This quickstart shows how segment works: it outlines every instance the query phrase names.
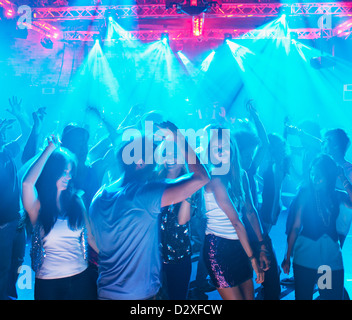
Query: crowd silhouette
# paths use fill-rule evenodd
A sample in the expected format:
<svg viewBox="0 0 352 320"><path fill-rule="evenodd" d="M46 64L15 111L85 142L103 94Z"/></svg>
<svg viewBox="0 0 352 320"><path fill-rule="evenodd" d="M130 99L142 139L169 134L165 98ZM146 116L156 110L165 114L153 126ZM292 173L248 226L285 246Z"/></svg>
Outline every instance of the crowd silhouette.
<svg viewBox="0 0 352 320"><path fill-rule="evenodd" d="M21 99L12 96L9 100L8 116L0 122L0 300L17 299L16 284L20 267L24 261L26 243L30 248L31 267L35 273L34 299L39 300L94 300L98 299L121 300L189 300L193 253L199 256L194 287L200 293L210 288L217 291L223 300L252 300L258 297L254 289L256 283L261 288L260 297L266 300L279 300L281 296L280 272L289 275L293 269L293 277L286 280L294 283L296 300L311 300L321 267L328 268L332 275L330 288L319 287L320 299L349 299L344 283L344 267L342 249L352 221L352 164L345 158L350 142L348 135L341 127L323 130L315 123L306 121L296 125L285 123L283 133L268 133L252 100L247 102L248 122L229 117L220 106L207 118L203 113L201 131L209 139L201 144L197 135L195 146L163 113L147 110L141 105L132 106L126 116L117 125L102 115L97 108L88 108L100 121L108 134L93 140L89 128L72 123L63 123L60 135L45 125L47 108L34 109L31 119L25 117ZM284 209L288 211L285 230L282 230L282 241L288 243L284 257L278 257L270 234ZM16 122L21 131L16 139L10 140L7 133ZM127 130L141 134L128 141L123 137ZM292 196L284 205L284 193L288 183ZM289 143L289 136L295 136L300 143L294 146Z"/></svg>

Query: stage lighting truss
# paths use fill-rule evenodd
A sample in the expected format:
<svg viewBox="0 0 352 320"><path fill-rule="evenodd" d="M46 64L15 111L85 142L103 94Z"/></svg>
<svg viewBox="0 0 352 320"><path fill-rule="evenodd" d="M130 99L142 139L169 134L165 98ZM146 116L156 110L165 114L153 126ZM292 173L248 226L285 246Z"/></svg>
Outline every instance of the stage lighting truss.
<svg viewBox="0 0 352 320"><path fill-rule="evenodd" d="M343 37L347 38L348 37L351 35L352 31L352 19L350 19L346 21L334 28L333 33L334 36Z"/></svg>
<svg viewBox="0 0 352 320"><path fill-rule="evenodd" d="M214 5L218 2L203 2L207 7L206 12L193 16L192 30L169 30L170 40L178 40L200 38L205 39L223 39L226 33L231 34L233 39L248 39L275 38L275 34L267 30L264 35L262 31L256 29L248 30L241 29L235 30L213 29L207 31L204 27L204 20L208 17L220 18L253 17L278 17L284 11L286 15L295 16L323 15L328 14L340 17L352 17L352 2L306 3L266 3L262 2L254 3L231 3L227 2L220 5ZM161 18L187 16L184 12L180 13L176 6L166 7L166 0L160 0L153 4L144 4L148 1L136 5L94 6L48 7L32 8L32 29L57 40L76 41L93 41L93 35L99 32L94 30L88 31L82 31L74 30L70 31L60 30L59 25L61 21L76 20L78 24L80 20L101 20L106 19L110 12L114 12L114 18ZM314 29L310 28L290 30L295 39L306 39L329 38L336 35L344 35L351 33L352 21L333 29ZM141 30L128 32L129 40L155 41L160 39L162 31L154 30ZM0 0L0 6L17 10L15 5L7 0ZM198 0L187 0L191 4L198 6ZM56 27L51 24L55 23Z"/></svg>
<svg viewBox="0 0 352 320"><path fill-rule="evenodd" d="M232 30L222 29L212 29L210 30L204 30L202 37L203 41L216 39L216 40L233 39L278 39L275 30L261 30L253 29L255 30L243 29ZM149 30L145 31L141 30L139 31L129 31L126 35L118 37L114 41L134 40L147 41L159 41L162 37L163 31L153 30ZM291 37L292 39L294 34L296 39L309 39L328 38L332 37L332 30L310 29L290 29ZM69 41L93 41L94 35L98 34L98 31L68 31L63 32L64 40ZM171 30L168 32L170 41L186 40L190 40L194 39L193 30Z"/></svg>
<svg viewBox="0 0 352 320"><path fill-rule="evenodd" d="M294 3L290 4L278 3L224 3L218 6L216 2L208 2L206 13L215 17L226 17L230 16L245 17L266 17L277 16L282 12L283 8L287 8L286 12L292 16L307 15L317 15L330 14L336 16L348 16L352 15L352 2L340 2L322 3L318 2L310 3ZM119 18L157 17L180 16L180 6L176 5L167 7L165 4L142 4L140 5L126 5L104 6L88 6L80 7L76 6L68 7L44 7L32 9L34 19L39 20L56 20L54 21L67 20L104 19L107 10L114 10ZM199 15L202 11L196 13Z"/></svg>
<svg viewBox="0 0 352 320"><path fill-rule="evenodd" d="M184 13L185 14L193 16L198 16L203 13L208 12L211 8L215 8L219 7L219 6L218 2L214 1L198 0L184 0L186 1L176 2L170 2L166 1L165 6L166 9L169 9L176 8L176 12L180 14Z"/></svg>
<svg viewBox="0 0 352 320"><path fill-rule="evenodd" d="M43 38L51 38L54 40L62 38L62 32L56 27L47 22L35 19L32 20L30 25L26 20L20 23L27 28L35 31L43 35ZM7 0L0 0L0 7L2 8L6 18L9 19L18 19L20 15L18 12L17 6L13 3Z"/></svg>

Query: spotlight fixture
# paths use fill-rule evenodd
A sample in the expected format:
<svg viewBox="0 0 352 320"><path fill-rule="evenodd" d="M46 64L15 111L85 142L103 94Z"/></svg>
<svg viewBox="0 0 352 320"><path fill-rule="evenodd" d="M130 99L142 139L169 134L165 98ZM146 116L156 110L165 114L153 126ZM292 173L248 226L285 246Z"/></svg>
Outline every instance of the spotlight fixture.
<svg viewBox="0 0 352 320"><path fill-rule="evenodd" d="M106 10L104 15L107 20L112 21L117 15L116 10L112 9L108 9Z"/></svg>
<svg viewBox="0 0 352 320"><path fill-rule="evenodd" d="M101 40L101 35L100 33L96 33L94 34L93 34L92 38L94 42L95 43L99 43Z"/></svg>
<svg viewBox="0 0 352 320"><path fill-rule="evenodd" d="M6 10L6 14L5 12L6 16L6 17L11 18L14 16L14 11L11 9Z"/></svg>
<svg viewBox="0 0 352 320"><path fill-rule="evenodd" d="M196 16L192 16L192 31L193 35L197 37L201 36L203 32L204 22L204 13L200 14L202 15Z"/></svg>
<svg viewBox="0 0 352 320"><path fill-rule="evenodd" d="M167 33L162 33L161 36L161 41L166 45L169 41L169 34Z"/></svg>
<svg viewBox="0 0 352 320"><path fill-rule="evenodd" d="M52 49L53 47L53 43L49 36L47 35L43 37L40 42L43 47L47 49Z"/></svg>
<svg viewBox="0 0 352 320"><path fill-rule="evenodd" d="M224 36L224 41L226 44L228 40L232 40L232 35L229 33L225 33Z"/></svg>
<svg viewBox="0 0 352 320"><path fill-rule="evenodd" d="M283 4L279 9L280 18L283 19L285 19L291 15L292 10L291 5L285 4Z"/></svg>

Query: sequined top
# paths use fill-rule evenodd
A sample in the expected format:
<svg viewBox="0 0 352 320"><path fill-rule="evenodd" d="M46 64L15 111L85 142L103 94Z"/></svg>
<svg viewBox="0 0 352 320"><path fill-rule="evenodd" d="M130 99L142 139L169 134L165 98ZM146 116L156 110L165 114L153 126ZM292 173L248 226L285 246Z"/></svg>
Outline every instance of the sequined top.
<svg viewBox="0 0 352 320"><path fill-rule="evenodd" d="M163 208L161 216L161 247L163 259L163 263L176 263L180 260L187 256L191 255L191 251L190 232L189 223L182 225L178 225L178 214L181 204L182 203L180 203Z"/></svg>

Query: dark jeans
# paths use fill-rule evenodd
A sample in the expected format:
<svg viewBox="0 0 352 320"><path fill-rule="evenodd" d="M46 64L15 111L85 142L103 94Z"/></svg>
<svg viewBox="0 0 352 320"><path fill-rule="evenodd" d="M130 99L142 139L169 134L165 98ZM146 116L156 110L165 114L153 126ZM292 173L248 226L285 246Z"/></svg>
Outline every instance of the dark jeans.
<svg viewBox="0 0 352 320"><path fill-rule="evenodd" d="M87 268L86 270L79 274L69 277L62 278L58 279L52 279L48 280L44 279L35 279L35 289L34 296L35 300L92 300L96 299L96 293L92 288L91 277L90 273L91 271Z"/></svg>
<svg viewBox="0 0 352 320"><path fill-rule="evenodd" d="M294 276L295 282L295 296L296 300L312 300L313 298L314 287L318 279L323 274L318 274L317 270L308 268L294 264L293 265ZM320 297L321 300L344 300L344 270L339 270L337 271L332 271L331 280L331 289L326 288L324 289L319 289Z"/></svg>
<svg viewBox="0 0 352 320"><path fill-rule="evenodd" d="M0 300L17 299L16 284L19 272L17 271L24 261L25 247L25 242L26 242L24 229L18 229L18 220L0 226Z"/></svg>
<svg viewBox="0 0 352 320"><path fill-rule="evenodd" d="M280 277L280 269L278 265L276 255L274 251L270 237L266 235L265 240L266 247L269 252L268 255L271 262L269 270L265 271L264 283L262 283L263 289L262 294L263 292L263 300L279 300L281 292ZM259 248L255 248L255 254L258 259L260 254Z"/></svg>
<svg viewBox="0 0 352 320"><path fill-rule="evenodd" d="M188 291L191 274L192 267L191 256L186 256L188 257L183 258L180 262L172 264L163 264L164 275L166 280L166 285L168 297L169 300L186 300Z"/></svg>
<svg viewBox="0 0 352 320"><path fill-rule="evenodd" d="M206 219L204 218L198 218L196 227L198 228L199 239L201 244L198 261L196 275L196 279L197 287L201 287L202 285L207 284L207 280L208 272L204 262L204 256L203 251L206 226Z"/></svg>

